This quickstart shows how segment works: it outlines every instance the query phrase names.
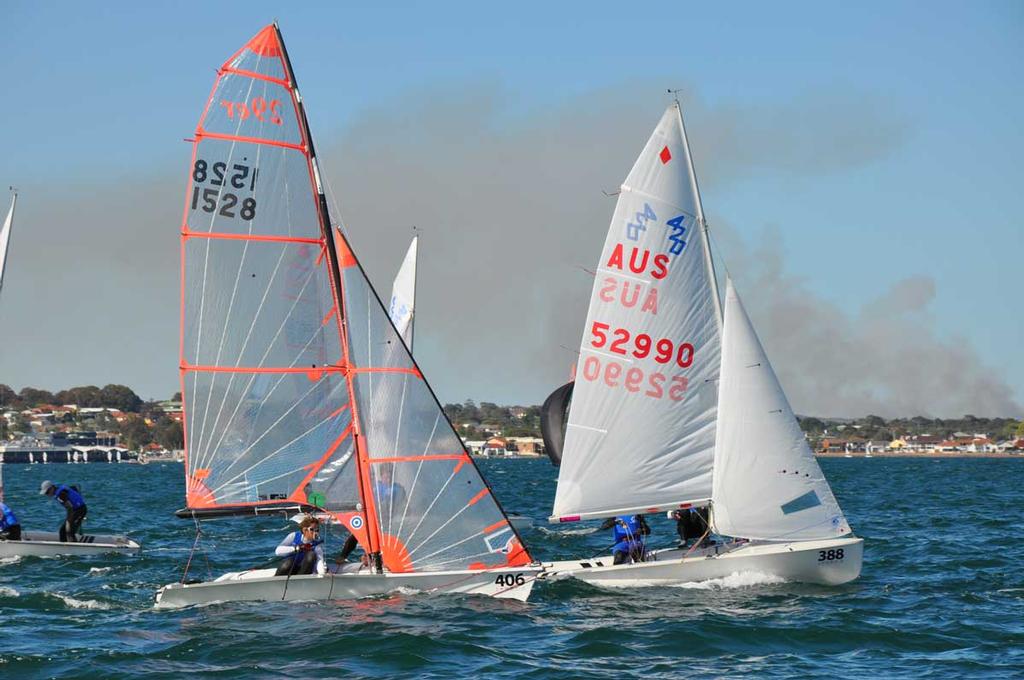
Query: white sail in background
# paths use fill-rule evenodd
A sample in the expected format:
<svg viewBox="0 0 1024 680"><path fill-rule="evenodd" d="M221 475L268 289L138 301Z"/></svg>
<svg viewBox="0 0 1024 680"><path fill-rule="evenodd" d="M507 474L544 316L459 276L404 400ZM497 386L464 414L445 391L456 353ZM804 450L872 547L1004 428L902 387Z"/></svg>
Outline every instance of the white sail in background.
<svg viewBox="0 0 1024 680"><path fill-rule="evenodd" d="M568 521L705 502L711 497L720 348L717 292L701 226L702 212L678 104L670 104L622 186L597 271L582 342L551 521Z"/></svg>
<svg viewBox="0 0 1024 680"><path fill-rule="evenodd" d="M766 540L803 540L832 538L850 533L850 529L829 485L811 451L741 302L729 279L726 292L713 500L715 529L719 534Z"/></svg>
<svg viewBox="0 0 1024 680"><path fill-rule="evenodd" d="M389 306L389 317L411 353L413 349L415 296L418 236L414 236L393 284L392 294Z"/></svg>
<svg viewBox="0 0 1024 680"><path fill-rule="evenodd" d="M13 226L13 220L17 196L15 192L12 197L11 205L7 216L0 231L0 289L2 289L7 256L11 234Z"/></svg>

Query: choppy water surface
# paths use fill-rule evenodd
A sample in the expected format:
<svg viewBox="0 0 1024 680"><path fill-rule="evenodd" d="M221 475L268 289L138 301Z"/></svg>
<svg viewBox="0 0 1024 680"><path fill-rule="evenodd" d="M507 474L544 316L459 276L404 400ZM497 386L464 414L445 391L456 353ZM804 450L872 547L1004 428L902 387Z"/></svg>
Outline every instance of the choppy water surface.
<svg viewBox="0 0 1024 680"><path fill-rule="evenodd" d="M786 583L757 574L742 574L686 587L607 591L572 581L538 584L529 604L473 597L402 595L352 602L296 604L229 604L172 611L152 610L154 589L179 577L195 536L194 524L173 517L183 498L180 465L6 466L6 496L28 527L59 525L61 508L36 494L41 479L81 483L90 504L89 532L127 530L145 546L141 556L7 560L0 567L0 675L6 677L135 677L154 673L168 677L197 673L226 677L488 676L517 678L735 676L1022 677L1024 665L1024 460L919 460L841 459L821 461L856 532L867 539L863 576L858 582L835 588ZM506 508L533 516L538 525L525 535L535 557L553 559L596 554L608 548L609 537L580 528L552 528L544 523L554 491L556 471L542 460L494 460L480 463ZM290 526L281 519L207 521L203 527L211 573L261 563ZM654 533L669 542L674 529L666 519L653 520ZM205 577L208 562L200 555L192 568Z"/></svg>

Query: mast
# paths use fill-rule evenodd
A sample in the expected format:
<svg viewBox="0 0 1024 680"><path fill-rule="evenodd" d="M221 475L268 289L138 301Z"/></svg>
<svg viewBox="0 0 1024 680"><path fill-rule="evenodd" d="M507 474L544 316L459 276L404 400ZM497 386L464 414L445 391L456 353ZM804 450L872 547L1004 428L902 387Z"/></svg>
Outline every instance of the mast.
<svg viewBox="0 0 1024 680"><path fill-rule="evenodd" d="M701 235L705 252L705 265L709 274L719 334L721 334L724 319L721 301L708 232L708 225L704 215L697 177L694 167L685 126L681 111L681 104L678 97L678 90L669 90L673 94L683 141L692 187L697 200L696 205L701 226Z"/></svg>
<svg viewBox="0 0 1024 680"><path fill-rule="evenodd" d="M328 206L321 179L313 141L302 97L299 91L293 68L277 21L273 25L290 84L295 96L300 124L307 148L310 168L317 194L321 232L325 241L325 248L343 343L346 364L348 360L348 333L341 274ZM372 487L369 474L369 462L362 433L360 410L356 402L352 379L349 375L348 388L352 413L353 435L360 492L366 516L368 544L365 548L368 554L376 556L375 566L379 571L380 529L377 520Z"/></svg>

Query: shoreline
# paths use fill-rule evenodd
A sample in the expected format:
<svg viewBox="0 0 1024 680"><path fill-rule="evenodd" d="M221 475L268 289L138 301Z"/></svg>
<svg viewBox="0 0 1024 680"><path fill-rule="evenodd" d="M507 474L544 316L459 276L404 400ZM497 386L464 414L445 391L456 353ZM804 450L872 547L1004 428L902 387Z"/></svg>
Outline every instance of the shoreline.
<svg viewBox="0 0 1024 680"><path fill-rule="evenodd" d="M871 454L870 458L910 458L933 459L955 459L978 458L1024 459L1024 454L1018 453L994 452L905 452L881 452ZM844 452L816 452L814 457L823 458L867 458L864 452L852 452L848 454Z"/></svg>

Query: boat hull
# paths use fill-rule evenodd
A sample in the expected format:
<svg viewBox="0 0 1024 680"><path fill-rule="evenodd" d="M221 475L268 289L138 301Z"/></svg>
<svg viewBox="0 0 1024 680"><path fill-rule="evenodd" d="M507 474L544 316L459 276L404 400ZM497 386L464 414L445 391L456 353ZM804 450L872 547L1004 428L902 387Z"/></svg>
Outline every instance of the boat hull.
<svg viewBox="0 0 1024 680"><path fill-rule="evenodd" d="M666 586L705 581L740 573L762 573L789 581L830 585L836 585L852 581L860 575L863 555L863 539L848 537L836 539L782 543L751 542L732 545L712 546L686 555L686 551L677 549L654 552L652 560L640 563L613 565L611 556L585 560L560 561L544 564L544 578L573 577L596 585L612 587Z"/></svg>
<svg viewBox="0 0 1024 680"><path fill-rule="evenodd" d="M170 608L229 601L316 601L343 600L379 596L401 590L428 593L462 593L526 601L541 570L539 566L479 571L454 571L399 574L376 574L368 571L357 573L334 573L285 577L274 576L272 569L227 574L211 582L185 584L175 583L163 587L156 593L156 608Z"/></svg>
<svg viewBox="0 0 1024 680"><path fill-rule="evenodd" d="M80 536L78 542L60 542L58 532L24 531L20 541L0 540L0 557L21 557L34 556L43 557L65 555L93 555L117 552L132 553L140 550L142 545L122 535L91 534Z"/></svg>

